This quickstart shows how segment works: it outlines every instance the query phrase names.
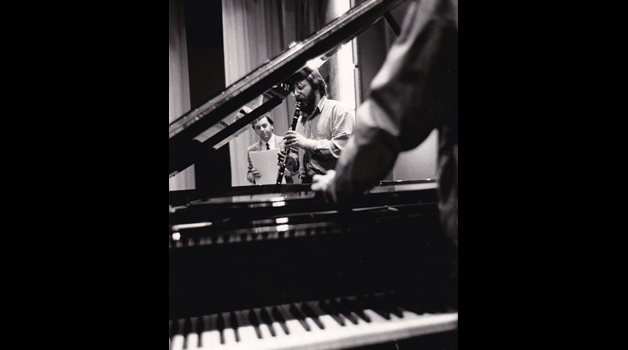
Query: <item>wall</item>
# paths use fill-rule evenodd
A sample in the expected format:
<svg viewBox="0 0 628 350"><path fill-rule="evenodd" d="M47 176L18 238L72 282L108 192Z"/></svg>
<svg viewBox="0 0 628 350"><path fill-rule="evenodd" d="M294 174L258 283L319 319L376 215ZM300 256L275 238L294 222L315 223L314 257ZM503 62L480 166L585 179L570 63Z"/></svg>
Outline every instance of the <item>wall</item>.
<svg viewBox="0 0 628 350"><path fill-rule="evenodd" d="M400 153L392 172L391 179L396 180L433 179L436 177L437 163L437 144L438 134L437 130L433 130L429 137L420 145L414 149L409 151Z"/></svg>
<svg viewBox="0 0 628 350"><path fill-rule="evenodd" d="M187 58L187 51L184 10L182 0L169 0L169 124L191 109L190 108L189 83ZM195 186L195 173L194 164L169 179L169 190L178 190L193 189Z"/></svg>

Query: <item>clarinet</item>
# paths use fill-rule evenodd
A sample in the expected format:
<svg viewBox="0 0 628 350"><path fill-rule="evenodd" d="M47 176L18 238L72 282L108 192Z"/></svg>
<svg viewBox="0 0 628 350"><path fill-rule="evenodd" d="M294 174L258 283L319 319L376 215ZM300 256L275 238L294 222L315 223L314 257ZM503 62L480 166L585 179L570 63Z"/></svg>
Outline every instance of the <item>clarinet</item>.
<svg viewBox="0 0 628 350"><path fill-rule="evenodd" d="M276 184L278 187L282 183L285 171L286 165L286 163L292 149L293 148L288 148L286 152L286 156L284 157L283 161L279 167ZM297 123L299 118L301 114L300 105L300 103L297 103L295 108L295 112L292 119L290 130L294 131L296 128Z"/></svg>

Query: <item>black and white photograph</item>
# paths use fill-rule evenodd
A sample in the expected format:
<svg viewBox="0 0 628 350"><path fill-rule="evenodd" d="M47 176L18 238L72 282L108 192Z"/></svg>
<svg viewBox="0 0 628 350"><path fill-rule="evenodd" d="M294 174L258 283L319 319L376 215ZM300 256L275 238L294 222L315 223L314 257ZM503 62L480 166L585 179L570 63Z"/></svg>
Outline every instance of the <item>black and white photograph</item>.
<svg viewBox="0 0 628 350"><path fill-rule="evenodd" d="M458 0L169 0L168 147L168 315L169 349L289 350L287 349L458 350L458 116Z"/></svg>

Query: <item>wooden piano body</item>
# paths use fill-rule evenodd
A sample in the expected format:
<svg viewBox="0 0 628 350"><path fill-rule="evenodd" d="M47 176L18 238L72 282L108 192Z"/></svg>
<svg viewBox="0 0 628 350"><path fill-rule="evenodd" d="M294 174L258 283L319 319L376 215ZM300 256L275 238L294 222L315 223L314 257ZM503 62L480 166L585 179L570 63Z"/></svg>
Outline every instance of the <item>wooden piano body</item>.
<svg viewBox="0 0 628 350"><path fill-rule="evenodd" d="M351 348L380 349L457 349L457 329L458 315L456 307L457 287L448 278L448 245L439 224L435 181L427 180L383 182L357 203L338 206L301 184L246 186L227 190L193 190L171 191L169 199L169 349L346 349ZM400 1L371 0L363 2L298 45L299 50L286 52L228 88L221 95L175 121L170 125L170 177L192 164L199 155L215 149L286 96L283 85L313 57L327 54L375 21ZM190 144L193 137L261 93L271 97L269 101L201 144Z"/></svg>

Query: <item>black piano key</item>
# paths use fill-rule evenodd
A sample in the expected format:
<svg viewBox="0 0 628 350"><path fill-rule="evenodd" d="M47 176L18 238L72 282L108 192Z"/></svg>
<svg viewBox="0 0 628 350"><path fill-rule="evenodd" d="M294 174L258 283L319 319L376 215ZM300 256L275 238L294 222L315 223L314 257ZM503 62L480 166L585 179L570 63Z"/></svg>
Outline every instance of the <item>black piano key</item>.
<svg viewBox="0 0 628 350"><path fill-rule="evenodd" d="M196 347L201 347L201 335L203 328L203 324L202 326L203 321L202 317L190 317L190 333L195 333L198 335ZM190 347L188 343L187 347ZM187 343L187 338L186 341Z"/></svg>
<svg viewBox="0 0 628 350"><path fill-rule="evenodd" d="M273 306L272 308L271 306L271 313L270 311L271 318L278 322L282 328L285 334L288 335L290 334L289 329L288 329L286 324L286 320L277 306Z"/></svg>
<svg viewBox="0 0 628 350"><path fill-rule="evenodd" d="M200 316L202 317L197 317L196 326L196 332L198 335L198 343L197 348L202 348L203 346L201 338L201 332L202 334L205 330L207 319L209 319L209 316Z"/></svg>
<svg viewBox="0 0 628 350"><path fill-rule="evenodd" d="M344 305L340 303L335 299L330 299L329 302L330 306L335 309L341 314L354 324L358 324L358 322L357 317L352 314L351 311L346 309L345 305Z"/></svg>
<svg viewBox="0 0 628 350"><path fill-rule="evenodd" d="M417 314L422 314L427 313L434 310L428 305L422 301L420 297L417 297L416 293L412 293L411 295L405 294L401 294L398 298L398 305L399 305L406 310L410 311Z"/></svg>
<svg viewBox="0 0 628 350"><path fill-rule="evenodd" d="M315 301L310 301L305 303L306 304L309 306L314 313L315 314L319 317L326 315L328 314L322 310L319 306L319 303L321 302Z"/></svg>
<svg viewBox="0 0 628 350"><path fill-rule="evenodd" d="M389 308L390 312L400 318L403 318L403 309L399 307L399 302L397 296L394 294L387 294L382 297L385 301Z"/></svg>
<svg viewBox="0 0 628 350"><path fill-rule="evenodd" d="M355 299L350 300L346 298L341 298L340 302L346 310L348 310L359 317L360 318L367 322L371 322L371 321L370 317L365 314L364 311L364 307L360 304L359 300Z"/></svg>
<svg viewBox="0 0 628 350"><path fill-rule="evenodd" d="M201 333L204 331L205 327L205 319L206 315L201 317L193 317L191 318L192 322L192 330L198 334L197 346L195 346L199 348L202 347Z"/></svg>
<svg viewBox="0 0 628 350"><path fill-rule="evenodd" d="M397 305L392 305L393 311L392 311L397 317L402 318L404 317L403 311L405 310Z"/></svg>
<svg viewBox="0 0 628 350"><path fill-rule="evenodd" d="M181 318L177 320L177 325L178 323L176 334L181 335L185 335L186 320L185 318Z"/></svg>
<svg viewBox="0 0 628 350"><path fill-rule="evenodd" d="M218 330L220 334L220 338L221 344L225 344L225 340L224 331L226 327L226 323L222 313L218 313L220 314L217 314L216 325Z"/></svg>
<svg viewBox="0 0 628 350"><path fill-rule="evenodd" d="M311 329L309 325L306 321L305 319L306 317L300 309L294 304L290 304L289 308L287 310L294 318L298 320L301 325L310 333Z"/></svg>
<svg viewBox="0 0 628 350"><path fill-rule="evenodd" d="M240 326L238 319L234 311L231 311L229 317L229 326L234 330L236 342L240 342L240 337L238 329Z"/></svg>
<svg viewBox="0 0 628 350"><path fill-rule="evenodd" d="M331 307L325 300L321 300L318 304L321 310L326 314L331 316L336 322L342 326L345 326L344 318L340 315L338 311Z"/></svg>
<svg viewBox="0 0 628 350"><path fill-rule="evenodd" d="M198 317L197 325L196 325L199 336L200 338L201 333L206 330L206 319L208 319L208 316L201 316L203 317Z"/></svg>
<svg viewBox="0 0 628 350"><path fill-rule="evenodd" d="M343 313L347 315L353 319L355 319L355 324L357 324L358 323L360 318L361 318L359 314L361 311L354 303L345 297L340 297L342 298L337 299Z"/></svg>
<svg viewBox="0 0 628 350"><path fill-rule="evenodd" d="M387 315L387 319L390 319L390 315L394 314L393 310L389 304L387 300L380 295L372 295L371 297L374 303L374 306L380 311L378 312L384 313Z"/></svg>
<svg viewBox="0 0 628 350"><path fill-rule="evenodd" d="M262 334L260 328L260 321L258 315L255 310L251 309L248 313L249 322L252 324L256 332L258 339L262 339Z"/></svg>
<svg viewBox="0 0 628 350"><path fill-rule="evenodd" d="M372 296L375 301L375 303L382 311L387 313L388 315L392 314L400 318L403 318L402 310L397 307L394 302L390 296L382 295L374 295Z"/></svg>
<svg viewBox="0 0 628 350"><path fill-rule="evenodd" d="M189 347L187 343L187 335L190 333L191 329L191 323L189 318L181 318L183 319L179 319L179 327L178 334L183 335L184 337L183 344L182 346L184 349Z"/></svg>
<svg viewBox="0 0 628 350"><path fill-rule="evenodd" d="M273 337L276 337L276 333L274 327L272 323L273 321L270 315L270 314L266 308L261 308L259 311L260 314L259 317L262 322L268 326L270 332Z"/></svg>
<svg viewBox="0 0 628 350"><path fill-rule="evenodd" d="M188 247L196 246L195 245L194 237L190 237L188 238L187 238L186 242Z"/></svg>
<svg viewBox="0 0 628 350"><path fill-rule="evenodd" d="M189 322L190 320L190 332L188 333L199 333L198 330L198 323L199 317L190 317Z"/></svg>
<svg viewBox="0 0 628 350"><path fill-rule="evenodd" d="M373 295L369 295L363 299L365 305L376 313L382 317L387 320L391 320L390 313L382 300Z"/></svg>
<svg viewBox="0 0 628 350"><path fill-rule="evenodd" d="M203 316L204 323L205 327L204 331L208 331L219 330L218 327L218 321L219 315L217 314L213 314L211 315Z"/></svg>
<svg viewBox="0 0 628 350"><path fill-rule="evenodd" d="M183 333L185 336L193 331L192 322L190 318L185 318L184 322Z"/></svg>
<svg viewBox="0 0 628 350"><path fill-rule="evenodd" d="M367 315L363 311L370 308L369 307L366 299L364 296L360 295L361 296L358 296L353 300L352 301L355 305L356 308L360 310L359 316L363 318L368 322L371 322L371 318Z"/></svg>
<svg viewBox="0 0 628 350"><path fill-rule="evenodd" d="M323 315L321 314L317 314L315 310L312 307L309 302L303 302L300 307L307 317L310 317L317 326L321 329L325 329L325 327L321 320L318 318Z"/></svg>
<svg viewBox="0 0 628 350"><path fill-rule="evenodd" d="M171 320L169 320L169 338L172 339L172 337L176 334L175 325L176 327L176 322L174 322Z"/></svg>
<svg viewBox="0 0 628 350"><path fill-rule="evenodd" d="M202 342L202 337L200 333L207 331L211 331L218 330L218 320L219 314L212 314L210 315L205 315L199 318L199 322L196 328L199 330L199 347L203 348L204 344Z"/></svg>

